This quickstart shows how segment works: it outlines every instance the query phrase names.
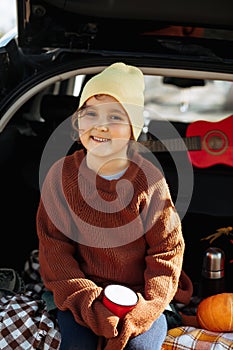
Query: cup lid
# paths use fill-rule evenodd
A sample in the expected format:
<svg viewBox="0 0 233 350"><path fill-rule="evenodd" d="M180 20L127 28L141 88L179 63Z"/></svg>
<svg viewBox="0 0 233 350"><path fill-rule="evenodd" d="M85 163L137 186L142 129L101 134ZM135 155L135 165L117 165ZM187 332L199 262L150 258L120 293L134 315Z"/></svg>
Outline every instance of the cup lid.
<svg viewBox="0 0 233 350"><path fill-rule="evenodd" d="M224 273L225 257L224 251L219 248L215 247L210 247L205 251L204 256L202 269L202 273L205 277L209 277L210 273L211 274L213 278L215 276L216 278L223 277Z"/></svg>

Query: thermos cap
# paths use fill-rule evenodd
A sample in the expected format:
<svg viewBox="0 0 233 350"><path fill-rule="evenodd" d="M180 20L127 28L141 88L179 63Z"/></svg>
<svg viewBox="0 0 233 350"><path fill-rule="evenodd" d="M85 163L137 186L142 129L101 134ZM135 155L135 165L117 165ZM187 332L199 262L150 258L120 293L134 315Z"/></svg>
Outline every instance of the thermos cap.
<svg viewBox="0 0 233 350"><path fill-rule="evenodd" d="M202 270L202 276L208 278L212 279L216 279L224 277L225 253L220 248L214 247L210 247L205 251L204 256Z"/></svg>

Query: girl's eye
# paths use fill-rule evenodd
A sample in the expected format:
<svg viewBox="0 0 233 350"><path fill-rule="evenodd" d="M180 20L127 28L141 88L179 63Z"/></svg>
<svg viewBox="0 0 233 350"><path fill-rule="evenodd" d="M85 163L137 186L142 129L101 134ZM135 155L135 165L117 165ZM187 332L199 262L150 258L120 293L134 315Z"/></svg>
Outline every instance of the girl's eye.
<svg viewBox="0 0 233 350"><path fill-rule="evenodd" d="M85 118L93 119L97 117L98 116L96 112L91 110L84 110L80 115L81 119L82 118L86 117Z"/></svg>
<svg viewBox="0 0 233 350"><path fill-rule="evenodd" d="M97 117L97 113L91 111L87 111L89 112L86 112L86 116L92 118L93 118Z"/></svg>
<svg viewBox="0 0 233 350"><path fill-rule="evenodd" d="M122 116L114 114L115 115L111 115L110 118L112 121L117 121L115 122L119 121L123 121L124 119Z"/></svg>

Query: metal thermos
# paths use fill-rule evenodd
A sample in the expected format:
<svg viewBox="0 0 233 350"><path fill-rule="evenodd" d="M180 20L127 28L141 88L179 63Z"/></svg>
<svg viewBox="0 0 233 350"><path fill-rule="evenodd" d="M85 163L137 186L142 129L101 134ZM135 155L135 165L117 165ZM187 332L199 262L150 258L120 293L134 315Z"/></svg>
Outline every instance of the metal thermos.
<svg viewBox="0 0 233 350"><path fill-rule="evenodd" d="M202 272L202 276L201 291L202 297L206 297L212 295L222 293L225 291L225 270L224 272L225 264L225 255L223 251L219 248L215 247L210 247L205 251L203 259Z"/></svg>

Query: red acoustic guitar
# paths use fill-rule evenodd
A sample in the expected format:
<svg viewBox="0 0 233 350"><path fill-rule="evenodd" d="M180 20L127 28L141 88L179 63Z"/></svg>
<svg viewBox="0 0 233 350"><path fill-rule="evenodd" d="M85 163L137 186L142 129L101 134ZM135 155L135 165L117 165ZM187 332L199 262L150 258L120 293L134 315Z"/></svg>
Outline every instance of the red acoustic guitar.
<svg viewBox="0 0 233 350"><path fill-rule="evenodd" d="M233 115L232 115L218 122L198 121L192 123L187 127L186 136L185 138L175 139L169 139L161 141L159 140L149 140L142 143L153 152L184 151L189 151L188 153L190 160L195 167L204 168L219 164L224 164L229 166L233 166Z"/></svg>

